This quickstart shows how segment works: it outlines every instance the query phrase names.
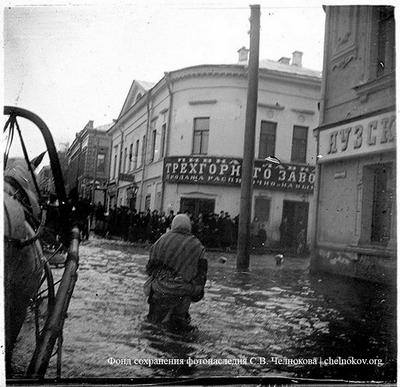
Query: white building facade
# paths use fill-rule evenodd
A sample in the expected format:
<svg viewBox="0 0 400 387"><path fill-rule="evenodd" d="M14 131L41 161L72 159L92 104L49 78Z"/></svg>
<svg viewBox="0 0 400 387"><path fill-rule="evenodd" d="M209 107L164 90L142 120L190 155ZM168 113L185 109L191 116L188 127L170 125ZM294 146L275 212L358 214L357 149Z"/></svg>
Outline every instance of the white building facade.
<svg viewBox="0 0 400 387"><path fill-rule="evenodd" d="M134 99L140 88L134 82L120 116L110 131L113 138L113 150L110 175L115 183L115 198L110 204L127 205L142 210L147 208L167 211L189 211L194 214L225 211L233 217L239 214L241 164L242 160L247 92L247 67L245 63L236 65L203 65L186 68L168 73L139 100ZM308 229L311 224L310 203L313 193L316 146L313 130L318 124L318 104L321 80L320 73L301 67L301 52L294 52L291 65L289 58L281 58L278 62L260 61L258 103L255 148L254 188L253 193L253 217L257 216L266 230L268 241L277 242L280 238L279 226L284 218L289 222L291 234L296 235L300 222ZM271 155L280 160L280 164L272 163L265 159Z"/></svg>

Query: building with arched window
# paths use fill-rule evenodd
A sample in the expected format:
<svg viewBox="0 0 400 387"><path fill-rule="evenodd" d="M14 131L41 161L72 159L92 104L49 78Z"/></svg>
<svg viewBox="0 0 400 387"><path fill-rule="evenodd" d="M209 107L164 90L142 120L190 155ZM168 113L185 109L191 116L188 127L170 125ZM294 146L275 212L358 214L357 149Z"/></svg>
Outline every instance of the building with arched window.
<svg viewBox="0 0 400 387"><path fill-rule="evenodd" d="M147 90L138 101L135 97L140 87L139 83L133 83L119 118L109 132L114 140L110 176L115 188L110 195L110 204L132 206L140 210L147 208L169 211L188 211L196 216L200 213L226 211L233 217L239 213L240 186L247 92L247 62L248 50L243 48L239 50L240 62L233 65L202 65L185 68L167 73L157 84ZM257 216L265 229L270 242L280 241L280 224L286 219L288 240L293 241L301 228L308 230L311 224L310 204L313 192L316 145L313 130L318 124L318 103L320 95L321 75L318 71L307 69L302 66L302 53L296 50L291 58L282 58L278 61L264 60L260 61L254 178L253 216Z"/></svg>

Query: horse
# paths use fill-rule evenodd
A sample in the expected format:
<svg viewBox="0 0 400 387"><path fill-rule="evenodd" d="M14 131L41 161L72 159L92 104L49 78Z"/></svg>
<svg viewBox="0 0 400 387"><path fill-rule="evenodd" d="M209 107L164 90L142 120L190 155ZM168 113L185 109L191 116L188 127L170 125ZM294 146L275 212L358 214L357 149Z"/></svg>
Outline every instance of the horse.
<svg viewBox="0 0 400 387"><path fill-rule="evenodd" d="M7 368L10 368L13 348L26 316L29 305L40 287L40 282L44 272L45 260L38 237L38 229L41 223L41 210L31 177L24 159L9 160L4 176L4 270L6 355Z"/></svg>

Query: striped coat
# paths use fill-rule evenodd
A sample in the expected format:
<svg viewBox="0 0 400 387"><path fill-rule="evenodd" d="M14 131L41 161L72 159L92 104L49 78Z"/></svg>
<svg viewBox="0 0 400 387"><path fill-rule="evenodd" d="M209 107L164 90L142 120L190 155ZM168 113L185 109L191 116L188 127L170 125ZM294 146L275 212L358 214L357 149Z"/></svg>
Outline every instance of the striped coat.
<svg viewBox="0 0 400 387"><path fill-rule="evenodd" d="M146 268L147 274L155 276L159 269L170 271L173 275L181 277L186 282L190 282L197 276L199 260L203 257L205 250L203 246L198 239L188 232L180 230L171 230L159 238L153 245L150 250L150 258Z"/></svg>

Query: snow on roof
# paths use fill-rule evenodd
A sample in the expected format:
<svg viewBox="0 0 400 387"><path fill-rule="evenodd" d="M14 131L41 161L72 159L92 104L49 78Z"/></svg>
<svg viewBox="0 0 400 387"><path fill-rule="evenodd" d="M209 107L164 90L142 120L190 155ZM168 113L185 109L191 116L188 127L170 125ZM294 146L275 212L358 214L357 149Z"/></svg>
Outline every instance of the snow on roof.
<svg viewBox="0 0 400 387"><path fill-rule="evenodd" d="M155 84L154 82L151 82L139 80L134 80L138 83L143 87L146 91L152 88Z"/></svg>
<svg viewBox="0 0 400 387"><path fill-rule="evenodd" d="M108 123L110 124L106 124L99 126L95 127L95 130L100 131L106 131L115 123Z"/></svg>
<svg viewBox="0 0 400 387"><path fill-rule="evenodd" d="M311 76L321 78L322 76L322 72L294 65L289 64L285 64L280 62L267 59L262 59L264 60L260 60L259 65L260 69L263 68L271 70L306 76Z"/></svg>

